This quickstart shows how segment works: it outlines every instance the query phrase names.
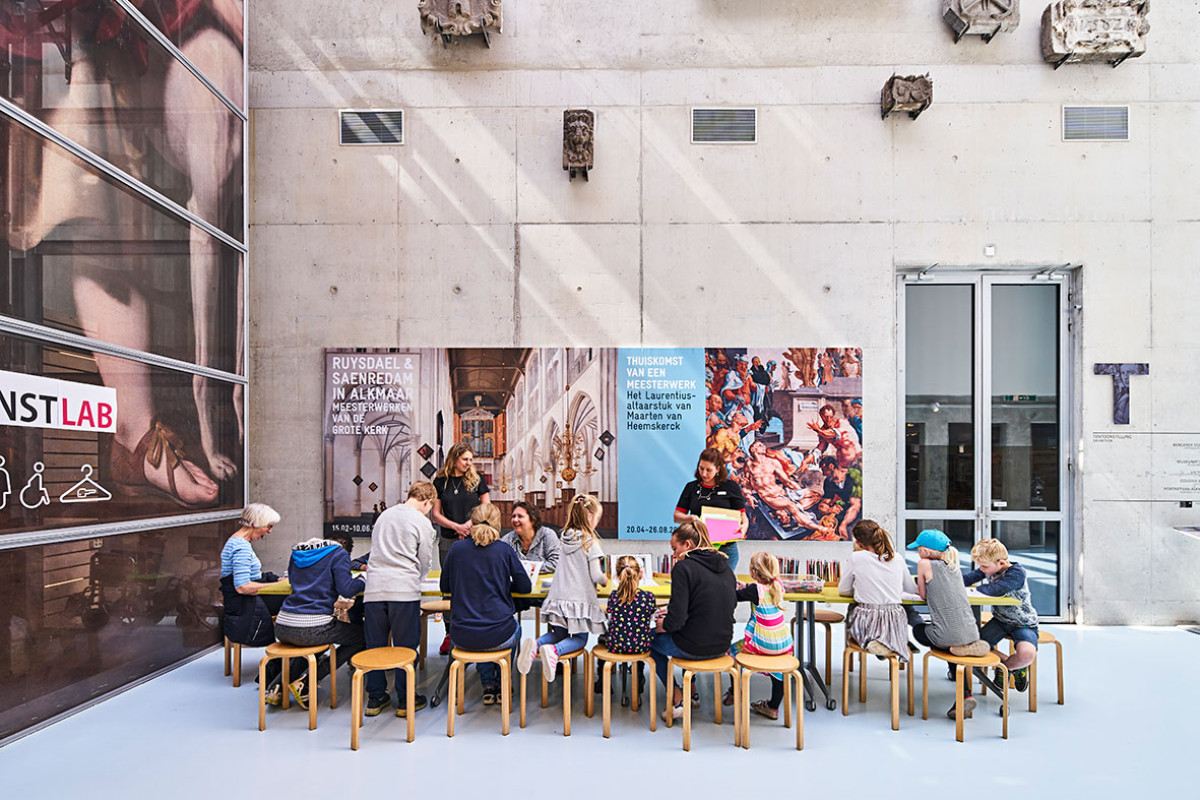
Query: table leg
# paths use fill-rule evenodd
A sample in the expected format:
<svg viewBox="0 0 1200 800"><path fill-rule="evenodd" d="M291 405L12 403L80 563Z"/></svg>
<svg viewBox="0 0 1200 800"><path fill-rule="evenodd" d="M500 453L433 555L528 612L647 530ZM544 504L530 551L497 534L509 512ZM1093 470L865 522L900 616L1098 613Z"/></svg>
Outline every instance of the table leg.
<svg viewBox="0 0 1200 800"><path fill-rule="evenodd" d="M836 703L815 664L815 603L811 601L796 601L796 615L804 621L796 626L796 643L797 657L801 664L800 673L803 679L805 707L810 711L816 711L817 689L824 698L826 707L831 710L836 708Z"/></svg>

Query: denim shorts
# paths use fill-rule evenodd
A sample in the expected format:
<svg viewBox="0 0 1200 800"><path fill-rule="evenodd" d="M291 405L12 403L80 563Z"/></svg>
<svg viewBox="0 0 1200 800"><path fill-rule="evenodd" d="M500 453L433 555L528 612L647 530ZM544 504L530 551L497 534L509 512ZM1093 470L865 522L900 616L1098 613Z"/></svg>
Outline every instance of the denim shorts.
<svg viewBox="0 0 1200 800"><path fill-rule="evenodd" d="M980 632L980 637L994 646L1004 639L1009 637L1015 643L1025 641L1037 647L1038 643L1038 627L1034 627L1011 625L994 617L984 624Z"/></svg>

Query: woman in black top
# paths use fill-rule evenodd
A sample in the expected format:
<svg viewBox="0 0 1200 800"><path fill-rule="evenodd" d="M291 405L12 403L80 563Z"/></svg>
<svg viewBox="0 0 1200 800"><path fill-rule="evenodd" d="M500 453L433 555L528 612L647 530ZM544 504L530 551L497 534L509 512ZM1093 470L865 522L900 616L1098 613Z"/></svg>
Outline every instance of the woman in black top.
<svg viewBox="0 0 1200 800"><path fill-rule="evenodd" d="M466 537L471 531L470 515L476 506L490 502L490 490L483 476L476 471L473 465L474 453L465 441L459 441L451 447L441 467L435 475L433 483L436 493L431 515L433 522L440 526L440 535L438 540L439 564L444 568L446 558L452 544ZM446 636L439 650L442 655L449 653L450 639L450 620L446 617Z"/></svg>
<svg viewBox="0 0 1200 800"><path fill-rule="evenodd" d="M676 524L701 521L701 511L704 506L742 511L739 531L744 534L748 525L748 519L745 513L745 501L738 483L730 479L721 452L714 448L704 449L700 455L695 473L696 479L686 484L677 503L674 514ZM735 571L739 555L736 540L713 546L728 559L730 568Z"/></svg>

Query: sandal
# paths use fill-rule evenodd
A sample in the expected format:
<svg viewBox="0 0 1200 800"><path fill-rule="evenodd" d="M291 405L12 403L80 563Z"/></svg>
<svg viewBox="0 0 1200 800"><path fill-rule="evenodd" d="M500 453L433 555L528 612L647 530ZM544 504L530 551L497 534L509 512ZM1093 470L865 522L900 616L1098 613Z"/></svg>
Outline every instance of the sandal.
<svg viewBox="0 0 1200 800"><path fill-rule="evenodd" d="M754 702L750 706L751 710L769 719L774 720L778 720L778 710L771 708L766 700L759 700Z"/></svg>
<svg viewBox="0 0 1200 800"><path fill-rule="evenodd" d="M124 495L159 495L186 509L194 509L210 507L216 504L218 499L216 493L207 501L188 502L178 494L174 470L180 467L192 475L185 457L182 439L169 427L155 419L132 453L119 443L113 441L110 462L112 475L117 492ZM152 484L145 474L146 463L155 468L161 467L165 459L169 488L164 490Z"/></svg>
<svg viewBox="0 0 1200 800"><path fill-rule="evenodd" d="M494 689L489 689L484 691L482 698L483 705L496 705L498 698L498 691Z"/></svg>

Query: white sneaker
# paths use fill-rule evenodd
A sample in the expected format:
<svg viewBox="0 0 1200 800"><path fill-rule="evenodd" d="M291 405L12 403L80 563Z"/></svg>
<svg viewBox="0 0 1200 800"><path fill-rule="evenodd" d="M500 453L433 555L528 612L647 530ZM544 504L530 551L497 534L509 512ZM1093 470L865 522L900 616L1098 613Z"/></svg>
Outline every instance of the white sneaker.
<svg viewBox="0 0 1200 800"><path fill-rule="evenodd" d="M551 643L540 647L540 656L542 661L543 671L543 675L548 682L554 682L556 675L556 670L559 658L555 647Z"/></svg>
<svg viewBox="0 0 1200 800"><path fill-rule="evenodd" d="M668 720L668 715L674 720L682 719L684 711L682 703L671 708L666 708L662 711L661 716L664 721Z"/></svg>
<svg viewBox="0 0 1200 800"><path fill-rule="evenodd" d="M528 674L531 669L535 646L535 641L531 638L525 638L520 645L517 661L517 669L520 674Z"/></svg>
<svg viewBox="0 0 1200 800"><path fill-rule="evenodd" d="M868 643L864 648L871 654L884 658L894 655L893 651L881 642L876 640Z"/></svg>

